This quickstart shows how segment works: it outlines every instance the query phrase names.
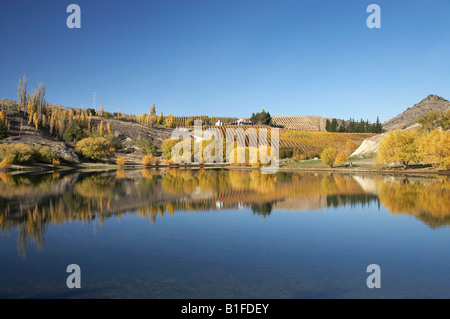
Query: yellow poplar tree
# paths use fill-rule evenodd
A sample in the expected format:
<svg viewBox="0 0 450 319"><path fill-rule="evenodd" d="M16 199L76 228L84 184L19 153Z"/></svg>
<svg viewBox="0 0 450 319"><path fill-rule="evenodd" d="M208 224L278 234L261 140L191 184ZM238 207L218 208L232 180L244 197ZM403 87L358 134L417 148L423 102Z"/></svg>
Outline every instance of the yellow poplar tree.
<svg viewBox="0 0 450 319"><path fill-rule="evenodd" d="M164 123L164 119L163 112L161 112L159 117L158 118L158 124L163 125Z"/></svg>
<svg viewBox="0 0 450 319"><path fill-rule="evenodd" d="M97 130L97 134L100 136L102 136L104 133L104 127L103 122L102 120L98 126Z"/></svg>
<svg viewBox="0 0 450 319"><path fill-rule="evenodd" d="M324 164L330 166L332 168L338 153L336 149L332 147L327 147L321 154L321 159Z"/></svg>
<svg viewBox="0 0 450 319"><path fill-rule="evenodd" d="M391 163L400 163L404 168L408 168L409 163L413 162L417 162L419 158L417 148L418 132L415 130L393 130L388 133L380 142L378 153L376 160L377 162L386 164Z"/></svg>
<svg viewBox="0 0 450 319"><path fill-rule="evenodd" d="M175 128L175 124L173 115L171 113L167 119L166 118L165 125L170 128Z"/></svg>
<svg viewBox="0 0 450 319"><path fill-rule="evenodd" d="M450 131L444 130L435 129L430 131L429 133L422 136L418 144L418 150L420 158L424 163L428 163L433 165L434 167L442 169L450 169Z"/></svg>
<svg viewBox="0 0 450 319"><path fill-rule="evenodd" d="M345 152L339 152L337 155L334 163L339 166L344 166L348 158Z"/></svg>
<svg viewBox="0 0 450 319"><path fill-rule="evenodd" d="M37 113L34 113L33 118L33 123L35 127L36 131L38 128L38 118Z"/></svg>

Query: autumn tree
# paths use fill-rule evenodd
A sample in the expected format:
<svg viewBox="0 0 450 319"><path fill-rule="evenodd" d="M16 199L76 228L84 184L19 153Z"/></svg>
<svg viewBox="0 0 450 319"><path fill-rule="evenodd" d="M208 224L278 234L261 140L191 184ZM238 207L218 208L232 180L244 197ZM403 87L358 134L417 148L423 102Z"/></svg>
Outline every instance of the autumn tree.
<svg viewBox="0 0 450 319"><path fill-rule="evenodd" d="M142 164L145 166L154 165L159 165L160 163L160 159L158 158L153 157L153 155L149 154L147 155L145 155L142 160Z"/></svg>
<svg viewBox="0 0 450 319"><path fill-rule="evenodd" d="M157 124L164 125L164 119L163 112L161 112L159 118L158 116Z"/></svg>
<svg viewBox="0 0 450 319"><path fill-rule="evenodd" d="M380 142L378 150L378 154L376 160L377 162L386 164L389 163L399 163L406 169L411 162L416 162L419 160L417 147L418 133L416 130L394 130L387 133L387 134Z"/></svg>
<svg viewBox="0 0 450 319"><path fill-rule="evenodd" d="M97 114L99 117L103 117L104 109L103 105L102 105L98 108L97 113Z"/></svg>
<svg viewBox="0 0 450 319"><path fill-rule="evenodd" d="M301 160L305 160L307 159L305 154L301 152L302 151L298 148L294 148L293 150L291 159L296 162L299 162Z"/></svg>
<svg viewBox="0 0 450 319"><path fill-rule="evenodd" d="M175 124L174 117L171 113L168 118L167 118L165 122L165 126L167 126L169 128L175 128Z"/></svg>
<svg viewBox="0 0 450 319"><path fill-rule="evenodd" d="M431 130L428 134L424 134L420 139L418 143L418 150L419 156L422 162L432 164L434 167L442 169L450 169L450 131L444 130L434 129L436 130Z"/></svg>
<svg viewBox="0 0 450 319"><path fill-rule="evenodd" d="M119 156L118 156L116 160L116 164L120 166L124 166L126 162L126 161L125 157Z"/></svg>
<svg viewBox="0 0 450 319"><path fill-rule="evenodd" d="M156 108L155 104L154 104L150 106L150 111L149 115L152 116L156 116Z"/></svg>
<svg viewBox="0 0 450 319"><path fill-rule="evenodd" d="M346 143L346 144L345 148L343 152L348 156L350 156L357 148L358 150L359 145L353 141L349 139L348 139Z"/></svg>
<svg viewBox="0 0 450 319"><path fill-rule="evenodd" d="M321 159L324 164L328 166L333 167L333 165L337 156L338 152L335 148L331 147L329 147L325 149L324 150L321 154Z"/></svg>
<svg viewBox="0 0 450 319"><path fill-rule="evenodd" d="M344 166L346 161L347 161L348 157L345 152L339 152L336 157L334 163L339 166Z"/></svg>
<svg viewBox="0 0 450 319"><path fill-rule="evenodd" d="M0 111L0 140L6 138L8 135L8 131L6 115L4 112Z"/></svg>
<svg viewBox="0 0 450 319"><path fill-rule="evenodd" d="M114 149L112 144L109 140L104 137L89 137L79 141L76 145L75 151L86 157L94 160L98 160L110 157L114 155Z"/></svg>
<svg viewBox="0 0 450 319"><path fill-rule="evenodd" d="M28 98L27 93L27 80L25 75L24 74L23 79L19 79L18 91L19 103L19 108L25 113L26 113L27 99Z"/></svg>
<svg viewBox="0 0 450 319"><path fill-rule="evenodd" d="M194 121L193 118L188 118L185 123L186 126L192 126L194 125Z"/></svg>

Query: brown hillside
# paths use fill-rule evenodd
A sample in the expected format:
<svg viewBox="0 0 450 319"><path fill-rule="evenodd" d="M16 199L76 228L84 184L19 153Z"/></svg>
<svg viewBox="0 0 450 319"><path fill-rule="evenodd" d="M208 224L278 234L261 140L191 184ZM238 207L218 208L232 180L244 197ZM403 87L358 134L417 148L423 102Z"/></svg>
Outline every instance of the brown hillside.
<svg viewBox="0 0 450 319"><path fill-rule="evenodd" d="M413 106L407 109L402 113L391 119L383 123L383 129L387 131L398 129L404 129L410 126L415 124L418 118L423 114L428 113L434 111L441 111L446 110L450 108L450 101L436 95L430 95Z"/></svg>
<svg viewBox="0 0 450 319"><path fill-rule="evenodd" d="M73 146L66 143L51 135L48 130L40 127L36 130L33 126L29 125L21 113L17 111L17 102L3 99L0 103L7 110L7 116L9 128L9 136L5 139L1 140L0 143L23 143L32 145L36 144L49 146L57 152L59 156L64 158L71 157L77 162L80 160L74 151ZM116 155L124 156L128 162L140 163L143 155L138 149L136 145L136 139L139 137L148 138L160 149L164 140L170 138L172 130L163 126L158 126L151 128L132 122L113 119L109 119L97 117L92 117L91 126L96 127L102 120L105 125L109 122L112 134L120 139L125 148ZM50 108L55 105L49 105Z"/></svg>

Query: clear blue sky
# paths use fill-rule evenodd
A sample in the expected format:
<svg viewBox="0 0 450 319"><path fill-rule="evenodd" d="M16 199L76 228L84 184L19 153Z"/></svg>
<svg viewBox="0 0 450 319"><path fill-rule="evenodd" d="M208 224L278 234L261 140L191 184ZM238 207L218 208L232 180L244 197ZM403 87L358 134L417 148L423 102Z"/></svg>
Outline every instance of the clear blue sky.
<svg viewBox="0 0 450 319"><path fill-rule="evenodd" d="M36 87L39 80L47 86L46 98L51 103L77 107L92 107L93 92L97 92L97 106L102 102L106 110L137 114L147 112L150 104L156 104L157 111L176 115L247 116L264 108L274 115L318 115L327 117L367 119L374 122L378 114L383 122L433 93L450 100L450 0L365 1L235 0L180 0L140 1L94 0L12 1L0 0L0 98L17 99L17 86L19 78L26 74L30 88ZM81 6L81 29L68 29L66 8L71 2ZM381 29L368 29L366 8L371 2L381 6Z"/></svg>

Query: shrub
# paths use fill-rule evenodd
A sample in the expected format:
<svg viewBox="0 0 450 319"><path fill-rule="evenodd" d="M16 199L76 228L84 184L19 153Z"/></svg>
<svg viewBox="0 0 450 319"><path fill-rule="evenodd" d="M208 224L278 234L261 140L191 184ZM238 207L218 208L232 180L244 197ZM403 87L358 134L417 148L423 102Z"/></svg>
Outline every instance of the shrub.
<svg viewBox="0 0 450 319"><path fill-rule="evenodd" d="M150 155L145 155L142 159L142 164L146 166L155 164L159 164L159 160L158 158L154 158L153 155L149 154Z"/></svg>
<svg viewBox="0 0 450 319"><path fill-rule="evenodd" d="M0 157L4 159L4 158L8 158L11 163L18 164L27 163L32 162L34 153L33 148L29 145L21 143L15 144L0 144Z"/></svg>
<svg viewBox="0 0 450 319"><path fill-rule="evenodd" d="M77 142L82 139L87 137L87 134L78 121L72 121L72 123L68 126L63 135L64 142L65 141L69 143L73 142Z"/></svg>
<svg viewBox="0 0 450 319"><path fill-rule="evenodd" d="M114 149L112 143L107 139L103 137L89 137L79 141L76 145L75 151L85 157L94 160L99 160L110 157L114 155Z"/></svg>
<svg viewBox="0 0 450 319"><path fill-rule="evenodd" d="M321 159L324 164L330 166L332 168L338 153L336 149L332 147L327 147L321 154Z"/></svg>
<svg viewBox="0 0 450 319"><path fill-rule="evenodd" d="M52 164L54 160L58 160L58 156L56 152L53 151L50 147L46 146L37 145L33 147L33 153L34 151L33 157L36 162L43 163Z"/></svg>
<svg viewBox="0 0 450 319"><path fill-rule="evenodd" d="M164 141L162 145L162 151L164 159L168 160L171 159L171 154L172 148L180 141L176 139L168 139Z"/></svg>
<svg viewBox="0 0 450 319"><path fill-rule="evenodd" d="M0 144L0 158L7 158L11 163L16 164L22 164L35 162L51 164L54 159L58 159L58 155L51 148L47 146L37 145L33 147L29 145L21 143L15 144Z"/></svg>
<svg viewBox="0 0 450 319"><path fill-rule="evenodd" d="M60 165L60 161L56 159L53 159L52 161L52 165L55 167L59 167Z"/></svg>
<svg viewBox="0 0 450 319"><path fill-rule="evenodd" d="M147 155L150 154L154 156L157 156L157 148L150 140L140 137L136 140L136 144L139 149L142 153Z"/></svg>
<svg viewBox="0 0 450 319"><path fill-rule="evenodd" d="M0 167L3 169L5 169L9 167L12 163L10 159L6 157L0 162Z"/></svg>
<svg viewBox="0 0 450 319"><path fill-rule="evenodd" d="M117 156L116 163L116 164L120 166L124 166L126 161L124 157L119 156L118 158Z"/></svg>
<svg viewBox="0 0 450 319"><path fill-rule="evenodd" d="M110 134L106 136L106 139L111 143L111 147L114 148L115 151L120 150L121 150L125 147L124 146L122 142L119 138L114 136Z"/></svg>
<svg viewBox="0 0 450 319"><path fill-rule="evenodd" d="M292 158L293 154L293 148L289 148L290 147L286 148L280 148L279 153L279 159Z"/></svg>

